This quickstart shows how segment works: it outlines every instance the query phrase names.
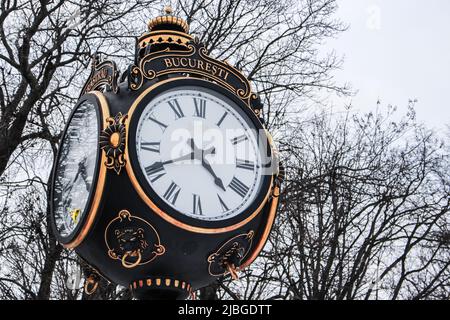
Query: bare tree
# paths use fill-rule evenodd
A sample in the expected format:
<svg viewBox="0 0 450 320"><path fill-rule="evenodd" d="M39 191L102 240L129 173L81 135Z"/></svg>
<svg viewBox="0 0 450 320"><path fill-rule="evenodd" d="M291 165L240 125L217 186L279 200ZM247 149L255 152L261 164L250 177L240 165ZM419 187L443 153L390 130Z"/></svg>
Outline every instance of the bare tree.
<svg viewBox="0 0 450 320"><path fill-rule="evenodd" d="M310 121L296 123L292 121L282 148L289 151L285 154L288 171L288 180L283 196L282 209L262 258L244 276L244 281L233 286L233 292L243 298L314 299L427 299L448 297L450 286L450 258L446 239L449 223L450 178L448 172L448 151L436 135L414 121L414 111L411 107L408 115L400 121L394 122L391 107L386 115L380 112L352 116L350 111L343 117L318 112ZM227 297L227 291L221 291Z"/></svg>
<svg viewBox="0 0 450 320"><path fill-rule="evenodd" d="M345 30L346 26L334 16L337 7L336 0L319 0L281 1L259 0L254 1L242 0L221 0L217 1L207 0L194 1L178 0L176 6L191 25L191 31L203 41L214 57L228 61L242 70L255 86L255 90L262 96L264 103L266 124L273 130L282 125L289 114L303 110L299 101L314 102L320 101L324 91L345 95L352 94L348 84L336 84L333 78L333 71L340 67L342 60L333 52L324 52L321 46L325 40L336 36ZM297 98L297 105L291 102Z"/></svg>
<svg viewBox="0 0 450 320"><path fill-rule="evenodd" d="M347 95L351 93L348 86L334 83L333 72L342 62L334 53L321 51L323 41L345 30L345 26L335 18L336 0L269 1L265 0L178 0L174 6L176 12L190 23L192 32L204 42L212 55L236 65L249 77L265 104L265 121L278 139L289 174L281 205L281 211L269 241L260 258L249 268L242 272L240 281L232 282L226 277L198 293L200 299L365 299L386 298L437 299L448 298L449 287L448 226L449 171L448 146L440 144L435 135L416 123L412 108L409 117L395 123L389 114L352 115L351 110L343 117L319 111L308 117L303 111L309 106L323 105L324 92ZM117 59L123 68L133 61L134 37L145 30L145 20L160 13L164 1L66 1L2 1L0 18L0 299L130 299L129 290L104 282L94 295L88 297L82 290L83 280L74 279L75 286L68 286L68 280L82 272L83 266L73 253L63 249L56 241L49 226L48 181L64 121L75 102L88 72L89 57L95 52L102 52Z"/></svg>
<svg viewBox="0 0 450 320"><path fill-rule="evenodd" d="M0 21L0 173L2 181L2 219L6 220L1 226L4 237L1 244L2 272L1 291L5 298L21 298L48 299L51 295L51 285L57 261L61 258L62 248L56 241L49 226L48 187L49 172L58 147L58 142L64 120L74 103L86 75L86 68L93 53L99 51L118 52L113 48L121 48L122 55L133 51L132 46L124 45L124 41L131 40L136 31L126 21L149 5L152 1L129 1L125 4L121 1L31 1L1 1Z"/></svg>

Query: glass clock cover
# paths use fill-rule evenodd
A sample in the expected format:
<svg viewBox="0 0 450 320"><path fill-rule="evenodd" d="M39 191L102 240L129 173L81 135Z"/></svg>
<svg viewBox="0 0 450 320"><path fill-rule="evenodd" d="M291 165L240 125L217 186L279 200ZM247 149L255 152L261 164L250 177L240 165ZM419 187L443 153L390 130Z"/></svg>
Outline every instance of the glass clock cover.
<svg viewBox="0 0 450 320"><path fill-rule="evenodd" d="M71 118L63 137L57 161L54 176L53 203L53 211L56 228L61 237L68 237L74 234L75 230L82 220L88 209L87 206L93 187L93 179L97 162L99 121L95 105L90 100L85 100L76 109Z"/></svg>

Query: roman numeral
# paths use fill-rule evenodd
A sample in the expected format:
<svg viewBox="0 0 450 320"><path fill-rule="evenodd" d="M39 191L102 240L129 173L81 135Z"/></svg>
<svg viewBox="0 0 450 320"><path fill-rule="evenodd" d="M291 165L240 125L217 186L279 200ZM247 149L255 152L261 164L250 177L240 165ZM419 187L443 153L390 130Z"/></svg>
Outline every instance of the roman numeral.
<svg viewBox="0 0 450 320"><path fill-rule="evenodd" d="M172 182L164 194L163 197L168 201L174 205L176 201L181 190L181 188L173 182Z"/></svg>
<svg viewBox="0 0 450 320"><path fill-rule="evenodd" d="M217 124L217 126L220 126L228 114L226 111L225 111L221 118L220 119Z"/></svg>
<svg viewBox="0 0 450 320"><path fill-rule="evenodd" d="M141 144L141 149L147 150L148 151L159 153L160 151L160 143L158 142L144 142L142 143Z"/></svg>
<svg viewBox="0 0 450 320"><path fill-rule="evenodd" d="M193 194L193 214L196 215L202 215L202 210L200 196L195 194Z"/></svg>
<svg viewBox="0 0 450 320"><path fill-rule="evenodd" d="M236 167L239 168L247 170L251 170L252 172L254 169L254 162L253 162L246 160L236 159Z"/></svg>
<svg viewBox="0 0 450 320"><path fill-rule="evenodd" d="M164 170L164 167L162 163L160 162L155 162L155 163L145 168L145 171L147 175L151 180L152 184L166 174Z"/></svg>
<svg viewBox="0 0 450 320"><path fill-rule="evenodd" d="M243 135L236 137L231 140L231 142L235 145L248 139L247 138L247 137L244 133Z"/></svg>
<svg viewBox="0 0 450 320"><path fill-rule="evenodd" d="M195 108L195 112L194 116L205 118L206 114L206 100L199 98L193 98L194 100Z"/></svg>
<svg viewBox="0 0 450 320"><path fill-rule="evenodd" d="M149 117L148 119L151 121L152 121L160 126L163 131L167 128L167 125L150 116Z"/></svg>
<svg viewBox="0 0 450 320"><path fill-rule="evenodd" d="M218 198L223 212L230 210L229 209L226 205L222 198L217 194L217 196Z"/></svg>
<svg viewBox="0 0 450 320"><path fill-rule="evenodd" d="M168 103L174 112L176 116L176 120L177 119L184 117L184 114L179 104L177 99L173 99L172 101L168 101Z"/></svg>
<svg viewBox="0 0 450 320"><path fill-rule="evenodd" d="M243 198L247 193L249 191L249 187L245 185L245 184L235 177L234 176L229 186L230 188Z"/></svg>

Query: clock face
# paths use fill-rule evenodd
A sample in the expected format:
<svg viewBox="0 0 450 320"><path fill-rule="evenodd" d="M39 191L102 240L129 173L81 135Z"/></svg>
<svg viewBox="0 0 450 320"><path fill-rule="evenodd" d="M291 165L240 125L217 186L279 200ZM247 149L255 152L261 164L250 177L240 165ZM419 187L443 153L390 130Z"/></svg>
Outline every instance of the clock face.
<svg viewBox="0 0 450 320"><path fill-rule="evenodd" d="M258 132L250 119L238 105L223 95L202 87L186 86L164 92L149 102L144 108L139 119L136 132L136 146L138 162L146 181L161 200L178 212L189 217L206 221L220 221L234 217L247 210L260 193L262 182L262 155L258 145Z"/></svg>
<svg viewBox="0 0 450 320"><path fill-rule="evenodd" d="M61 144L54 175L53 194L53 211L56 228L60 236L65 237L69 237L75 230L86 213L86 207L93 188L93 178L95 171L97 160L98 138L98 118L95 105L91 102L87 100L80 104L72 116L67 128Z"/></svg>

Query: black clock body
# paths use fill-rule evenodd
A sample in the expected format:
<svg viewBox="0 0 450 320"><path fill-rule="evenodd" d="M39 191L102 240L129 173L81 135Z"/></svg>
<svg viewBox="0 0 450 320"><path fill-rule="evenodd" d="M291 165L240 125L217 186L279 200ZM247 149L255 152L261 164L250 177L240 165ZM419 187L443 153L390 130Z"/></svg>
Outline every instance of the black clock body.
<svg viewBox="0 0 450 320"><path fill-rule="evenodd" d="M256 95L251 92L249 82L238 71L229 65L209 58L201 44L192 42L187 34L172 30L171 39L187 37L189 41L183 45L169 46L170 50L157 50L146 55L142 50L137 54L138 66L131 65L124 81L117 84L117 74L114 63L96 61L91 75L70 118L63 135L63 143L75 131L71 124L79 109L87 104L96 111L97 122L87 119L90 128L97 126L98 150L91 150L93 171L90 192L86 197L84 209L71 213L71 218L78 223L69 234L62 235L56 202L60 171L58 165L53 169L52 200L52 227L59 241L68 248L74 249L86 264L90 266L95 277L86 282L88 291L94 290L99 277L131 289L137 299L183 299L222 276L236 276L237 272L251 264L264 246L275 218L283 173L280 171L276 149L260 118L261 104ZM227 98L250 122L252 128L263 133L261 143L266 161L263 165L273 169L262 176L258 193L244 211L229 218L211 221L193 218L178 211L163 201L147 182L138 160L136 135L139 120L147 104L160 95L176 88L201 88ZM144 41L155 34L159 37L160 30L156 29L143 37ZM56 160L57 164L65 151L62 146ZM192 183L204 183L193 175ZM178 20L171 20L167 23L176 24Z"/></svg>
<svg viewBox="0 0 450 320"><path fill-rule="evenodd" d="M127 119L127 133L128 153L125 160L128 166L135 168L135 181L143 186L144 191L154 202L156 206L181 223L188 226L184 228L169 222L152 210L136 190L127 170L122 170L119 175L113 170L106 171L103 188L99 194L92 194L90 198L99 197L99 205L94 219L87 235L75 249L78 254L103 277L122 286L129 286L139 298L185 298L189 293L214 281L218 277L229 272L218 260L229 251L233 251L233 241L238 241L239 249L244 252L233 261L236 268L253 260L252 254L260 250L267 237L267 231L273 221L274 207L273 202L278 200L273 194L274 176L266 175L259 195L246 212L230 219L219 221L203 221L189 218L177 212L160 200L145 183L143 173L138 168L136 152L134 148L136 124L144 105L160 93L178 87L189 86L204 87L225 95L239 105L251 120L256 128L262 130L263 126L252 110L224 89L211 82L200 79L176 77L159 82L151 83L132 93L124 88L117 93L104 93L104 98L110 115L126 115L137 99L141 99L132 118ZM150 262L130 268L124 267L120 259L112 259L108 253L117 243L107 243L113 241L115 228L107 228L114 219L118 219L120 212L128 212L132 218L130 224L123 226L131 230L141 228L143 223L133 224L139 218L146 221L152 227L144 229L144 240L150 245L157 243L162 246L164 253L146 257ZM79 100L97 99L88 93ZM207 260L218 251L217 262ZM271 157L271 144L268 140L267 156ZM231 228L246 219L250 220L241 226ZM102 159L98 157L97 169L102 166ZM189 226L205 230L188 230ZM94 185L99 183L97 172ZM67 242L68 238L61 238L60 241ZM134 257L129 257L131 264ZM227 246L220 252L223 245ZM219 230L230 229L224 232Z"/></svg>

